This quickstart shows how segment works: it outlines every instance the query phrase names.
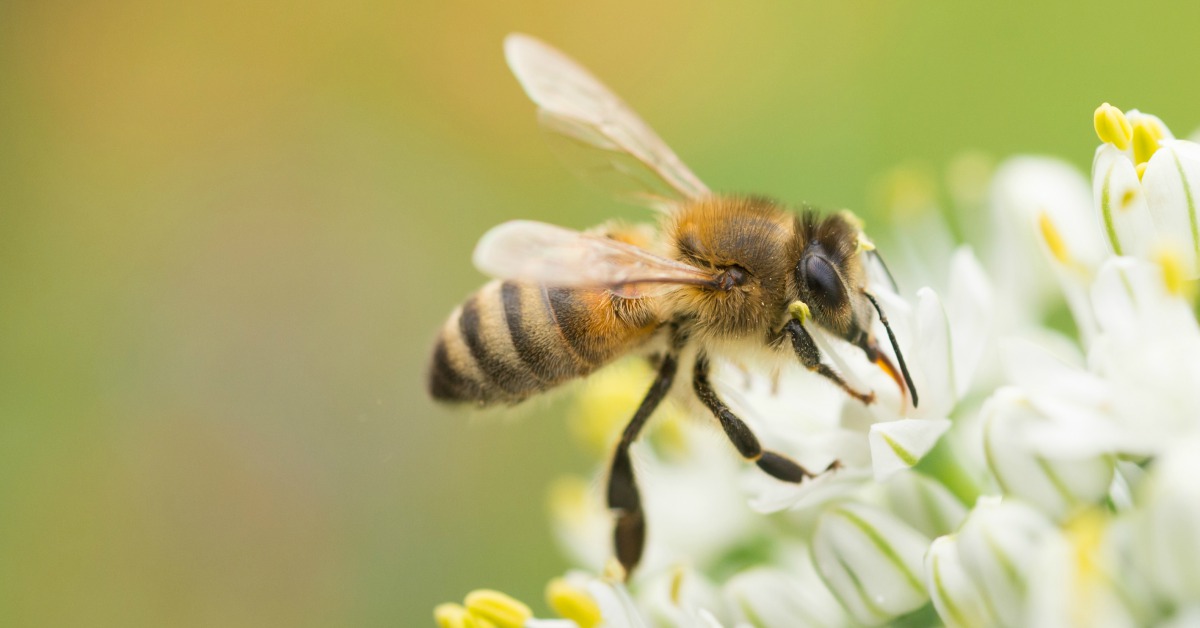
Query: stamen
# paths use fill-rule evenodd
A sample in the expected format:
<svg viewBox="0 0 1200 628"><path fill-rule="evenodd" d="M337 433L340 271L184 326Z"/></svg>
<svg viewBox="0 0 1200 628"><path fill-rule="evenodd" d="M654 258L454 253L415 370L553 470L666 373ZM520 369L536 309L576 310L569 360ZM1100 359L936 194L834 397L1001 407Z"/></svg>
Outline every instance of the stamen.
<svg viewBox="0 0 1200 628"><path fill-rule="evenodd" d="M1179 297L1187 297L1191 284L1187 279L1184 260L1177 250L1168 246L1160 247L1155 256L1155 261L1161 269L1165 288L1172 295Z"/></svg>
<svg viewBox="0 0 1200 628"><path fill-rule="evenodd" d="M593 628L601 624L602 618L601 612L598 606L591 596L585 591L572 585L562 578L556 578L548 583L545 594L547 603L560 617L574 621L581 628Z"/></svg>
<svg viewBox="0 0 1200 628"><path fill-rule="evenodd" d="M672 603L676 606L680 606L681 594L684 575L684 571L682 567L676 566L672 574L670 585L669 596Z"/></svg>
<svg viewBox="0 0 1200 628"><path fill-rule="evenodd" d="M446 603L437 606L434 610L434 615L435 621L440 628L477 628L480 624L471 615L467 609L460 605L452 603Z"/></svg>
<svg viewBox="0 0 1200 628"><path fill-rule="evenodd" d="M1058 262L1065 265L1070 265L1071 261L1070 255L1064 240L1046 211L1044 210L1039 213L1038 222L1039 228L1043 239L1051 253Z"/></svg>
<svg viewBox="0 0 1200 628"><path fill-rule="evenodd" d="M1100 140L1112 144L1122 151L1129 148L1133 132L1131 125L1122 111L1106 102L1096 109L1094 115L1094 128Z"/></svg>
<svg viewBox="0 0 1200 628"><path fill-rule="evenodd" d="M1133 148L1135 164L1142 164L1148 162L1159 147L1159 143L1165 136L1164 128L1153 118L1141 117L1133 127Z"/></svg>
<svg viewBox="0 0 1200 628"><path fill-rule="evenodd" d="M471 614L491 622L499 628L521 628L526 621L532 618L532 611L528 606L509 596L497 591L485 589L474 590L465 597L465 607Z"/></svg>
<svg viewBox="0 0 1200 628"><path fill-rule="evenodd" d="M1135 169L1140 182L1142 179L1149 163L1141 163L1136 165Z"/></svg>

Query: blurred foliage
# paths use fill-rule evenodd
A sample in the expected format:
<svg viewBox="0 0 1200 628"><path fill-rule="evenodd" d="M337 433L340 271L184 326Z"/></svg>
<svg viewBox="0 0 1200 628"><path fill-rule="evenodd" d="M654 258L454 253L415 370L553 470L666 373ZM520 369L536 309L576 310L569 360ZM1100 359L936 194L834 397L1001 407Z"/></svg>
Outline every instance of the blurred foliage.
<svg viewBox="0 0 1200 628"><path fill-rule="evenodd" d="M452 307L483 280L468 262L473 242L490 224L520 216L582 228L612 217L647 218L577 185L546 150L529 105L504 65L499 43L513 29L536 34L580 59L626 98L712 187L861 210L870 222L873 182L898 164L940 171L960 151L1051 153L1088 167L1092 150L1091 111L1102 101L1154 111L1182 132L1200 125L1192 48L1199 4L880 2L657 3L441 2L170 3L118 0L111 2L0 3L0 530L0 624L31 626L430 625L433 604L488 585L537 601L543 582L566 567L550 540L543 495L557 474L588 467L566 438L562 403L544 405L517 422L480 419L433 406L423 394L423 368L432 334Z"/></svg>

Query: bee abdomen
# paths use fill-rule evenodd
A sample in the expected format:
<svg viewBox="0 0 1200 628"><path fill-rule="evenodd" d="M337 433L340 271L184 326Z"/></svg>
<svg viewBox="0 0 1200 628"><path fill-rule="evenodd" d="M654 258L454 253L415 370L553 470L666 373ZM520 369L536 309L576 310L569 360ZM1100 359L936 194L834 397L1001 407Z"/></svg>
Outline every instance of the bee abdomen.
<svg viewBox="0 0 1200 628"><path fill-rule="evenodd" d="M431 363L428 382L430 394L436 399L444 401L470 401L485 405L497 403L517 403L532 395L589 373L627 350L634 339L654 329L647 313L633 321L615 312L611 296L604 290L557 289L534 284L493 281L471 297L453 313L439 334Z"/></svg>

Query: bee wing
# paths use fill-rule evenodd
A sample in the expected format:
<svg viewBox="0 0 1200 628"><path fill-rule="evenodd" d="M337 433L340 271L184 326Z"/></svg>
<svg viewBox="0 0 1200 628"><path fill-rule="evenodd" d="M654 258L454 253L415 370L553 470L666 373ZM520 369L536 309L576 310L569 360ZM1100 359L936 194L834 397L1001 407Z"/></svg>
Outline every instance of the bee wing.
<svg viewBox="0 0 1200 628"><path fill-rule="evenodd" d="M539 106L539 121L554 141L553 145L562 159L586 181L612 191L618 198L668 212L678 201L706 196L709 190L643 120L587 70L554 48L534 38L520 34L510 34L504 42L508 64L531 100Z"/></svg>
<svg viewBox="0 0 1200 628"><path fill-rule="evenodd" d="M713 273L653 254L639 247L599 235L584 233L540 222L519 220L504 223L491 229L480 240L472 257L476 267L488 274L501 279L535 282L558 287L592 288L604 287L621 296L632 297L655 293L652 285L688 284L697 285L711 284L714 279Z"/></svg>

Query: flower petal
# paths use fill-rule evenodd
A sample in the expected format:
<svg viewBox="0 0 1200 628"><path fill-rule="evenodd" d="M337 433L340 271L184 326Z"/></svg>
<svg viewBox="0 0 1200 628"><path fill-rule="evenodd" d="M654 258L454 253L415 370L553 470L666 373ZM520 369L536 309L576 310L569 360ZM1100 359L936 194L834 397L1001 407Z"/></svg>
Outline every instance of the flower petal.
<svg viewBox="0 0 1200 628"><path fill-rule="evenodd" d="M884 502L890 511L894 513L912 527L928 537L934 538L957 530L968 512L965 506L941 483L919 472L911 471L894 475L885 485Z"/></svg>
<svg viewBox="0 0 1200 628"><path fill-rule="evenodd" d="M934 447L941 435L949 429L951 422L947 419L905 419L896 421L875 424L871 426L868 439L870 444L875 481L882 482L898 471L912 467Z"/></svg>
<svg viewBox="0 0 1200 628"><path fill-rule="evenodd" d="M955 390L958 398L965 396L988 346L992 329L994 309L993 291L990 280L970 248L963 246L955 252L952 259L945 309L952 336Z"/></svg>
<svg viewBox="0 0 1200 628"><path fill-rule="evenodd" d="M1145 258L1149 256L1154 245L1155 233L1154 225L1144 193L1133 163L1120 151L1111 145L1105 144L1097 149L1093 165L1093 188L1095 209L1110 250L1117 255L1131 255Z"/></svg>
<svg viewBox="0 0 1200 628"><path fill-rule="evenodd" d="M1182 255L1187 276L1194 279L1200 274L1197 261L1200 256L1200 145L1184 140L1167 140L1148 162L1142 180L1150 212L1159 235L1164 242Z"/></svg>
<svg viewBox="0 0 1200 628"><path fill-rule="evenodd" d="M921 405L913 414L920 417L943 418L949 415L956 401L956 386L954 380L954 364L949 325L945 311L936 292L929 288L922 288L918 293L918 302L916 312L916 340L915 345L918 350L912 361L917 367L914 379L921 397Z"/></svg>
<svg viewBox="0 0 1200 628"><path fill-rule="evenodd" d="M830 589L860 623L876 624L918 608L926 602L928 595L921 578L923 555L929 544L929 539L906 525L888 512L859 503L844 503L827 510L818 521L812 542L816 568Z"/></svg>
<svg viewBox="0 0 1200 628"><path fill-rule="evenodd" d="M813 568L810 559L806 556L802 567L793 572L772 568L755 568L741 573L731 579L726 586L726 594L733 602L731 606L744 622L757 626L806 626L834 628L847 625L849 620L841 606Z"/></svg>
<svg viewBox="0 0 1200 628"><path fill-rule="evenodd" d="M976 626L995 625L997 620L990 613L974 583L962 566L956 536L948 535L935 539L925 557L925 574L927 586L936 610L943 621L950 628L971 628Z"/></svg>
<svg viewBox="0 0 1200 628"><path fill-rule="evenodd" d="M978 588L987 607L998 616L1000 625L1026 625L1028 584L1038 555L1048 543L1061 538L1061 534L1053 524L1036 510L1017 501L990 499L981 499L968 517L958 535L960 558L964 569Z"/></svg>
<svg viewBox="0 0 1200 628"><path fill-rule="evenodd" d="M1094 503L1106 496L1113 477L1113 462L1111 456L1097 455L1082 458L1053 456L1033 449L1028 439L1029 427L1046 421L1017 388L1007 387L999 390L986 401L980 413L983 422L985 455L992 475L1005 493L1023 499L1058 520L1062 520L1083 505Z"/></svg>

